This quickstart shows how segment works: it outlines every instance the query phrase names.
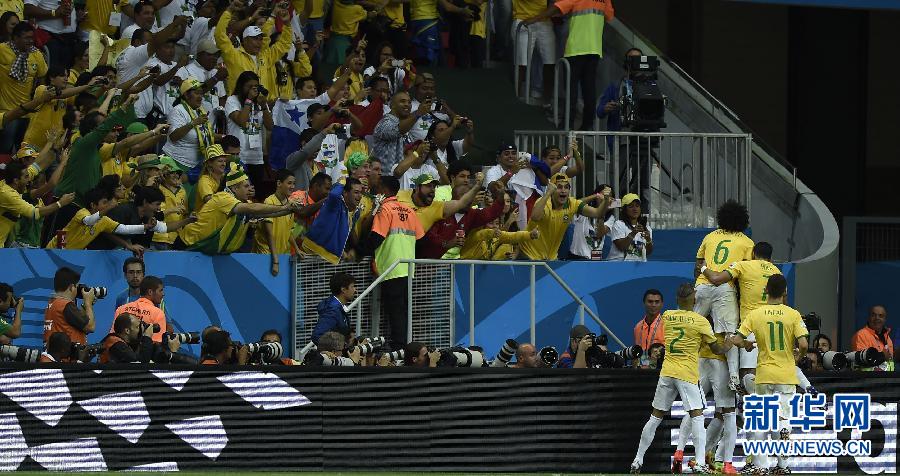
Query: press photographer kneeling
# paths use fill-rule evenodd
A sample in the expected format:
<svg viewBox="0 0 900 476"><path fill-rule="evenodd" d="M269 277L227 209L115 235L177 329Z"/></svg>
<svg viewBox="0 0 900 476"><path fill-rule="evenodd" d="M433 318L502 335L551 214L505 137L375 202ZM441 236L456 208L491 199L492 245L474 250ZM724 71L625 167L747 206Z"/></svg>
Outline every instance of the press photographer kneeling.
<svg viewBox="0 0 900 476"><path fill-rule="evenodd" d="M163 334L163 344L154 343L151 336L159 330L159 325L145 323L132 314L124 313L116 317L113 326L114 332L106 336L101 342L103 350L98 361L102 364L107 363L147 363L151 362L160 363L173 363L192 364L197 362L188 356L177 353L182 343L195 343L199 341L199 337L192 334Z"/></svg>

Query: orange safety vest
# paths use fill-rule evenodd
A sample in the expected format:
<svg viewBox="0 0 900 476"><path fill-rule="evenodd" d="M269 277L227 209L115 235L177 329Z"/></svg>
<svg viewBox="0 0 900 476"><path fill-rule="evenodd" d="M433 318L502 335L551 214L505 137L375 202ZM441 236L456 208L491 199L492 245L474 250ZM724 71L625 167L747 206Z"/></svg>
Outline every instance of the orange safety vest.
<svg viewBox="0 0 900 476"><path fill-rule="evenodd" d="M634 339L635 345L640 345L644 352L647 352L652 344L657 343L665 344L665 325L658 313L652 323L648 325L643 317L637 324L634 329Z"/></svg>
<svg viewBox="0 0 900 476"><path fill-rule="evenodd" d="M109 333L114 334L114 327L115 319L123 313L127 313L135 316L145 323L151 324L158 324L161 330L152 334L152 340L157 343L161 343L163 333L167 332L167 327L165 313L148 299L143 296L137 300L123 305L116 309L111 327Z"/></svg>
<svg viewBox="0 0 900 476"><path fill-rule="evenodd" d="M111 333L102 341L103 347L103 351L100 355L98 359L98 363L103 364L109 363L110 350L115 344L120 343L128 343L116 335Z"/></svg>
<svg viewBox="0 0 900 476"><path fill-rule="evenodd" d="M45 313L45 319L43 340L45 348L51 335L56 332L63 332L68 335L70 339L73 343L86 344L86 335L83 330L77 329L67 322L64 315L64 311L67 305L73 301L63 298L54 298L49 303Z"/></svg>

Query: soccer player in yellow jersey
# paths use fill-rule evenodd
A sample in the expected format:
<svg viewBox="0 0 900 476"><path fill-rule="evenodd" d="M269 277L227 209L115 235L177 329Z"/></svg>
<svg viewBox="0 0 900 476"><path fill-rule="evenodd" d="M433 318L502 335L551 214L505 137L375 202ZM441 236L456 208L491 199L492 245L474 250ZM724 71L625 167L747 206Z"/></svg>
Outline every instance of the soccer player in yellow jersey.
<svg viewBox="0 0 900 476"><path fill-rule="evenodd" d="M709 345L704 344L700 346L699 358L700 391L702 396L712 392L715 403L715 413L706 430L706 465L712 465L723 474L738 474L732 463L737 433L735 406L735 393L729 386L727 366L723 355L715 354ZM691 433L691 417L685 414L681 423L676 451L673 458L672 474L681 473L684 448ZM717 335L717 341L721 346L727 340L724 335ZM694 464L700 463L695 460Z"/></svg>
<svg viewBox="0 0 900 476"><path fill-rule="evenodd" d="M731 340L726 340L720 344L706 318L690 310L695 306L695 291L692 283L684 283L678 288L677 297L679 309L667 311L661 316L665 323L665 339L666 353L652 405L651 415L643 428L638 451L631 465L631 473L635 474L639 473L643 463L643 457L653 440L657 428L661 422L665 412L669 411L675 399L680 397L691 418L697 460L702 461L705 454L705 432L703 412L705 403L698 386L698 365L699 351L702 344L708 344L713 353L722 355L732 347ZM706 464L698 464L694 470L705 473L713 472Z"/></svg>
<svg viewBox="0 0 900 476"><path fill-rule="evenodd" d="M800 382L797 377L794 345L795 341L800 355L806 355L808 347L807 337L808 333L799 312L784 304L787 288L787 282L783 275L777 274L769 277L766 286L767 304L750 312L742 322L738 331L732 338L734 344L749 350L756 346L759 352L755 383L757 393L765 395L779 395L780 407L778 438L786 439L790 436L787 421L790 416L790 400ZM789 470L785 467L786 457L778 456L777 466L769 474L788 474ZM752 333L756 336L756 343L745 338ZM766 470L766 461L754 462Z"/></svg>
<svg viewBox="0 0 900 476"><path fill-rule="evenodd" d="M735 332L738 325L738 310L736 292L733 285L715 286L704 275L704 270L722 271L728 268L732 263L750 259L752 255L753 241L742 232L749 226L749 215L745 206L733 200L728 200L720 206L717 212L718 229L708 234L703 240L697 252L695 272L696 279L696 304L694 311L704 316L712 316L714 332L722 335ZM732 348L727 356L727 361L731 388L736 391L741 384L738 375L739 359L738 348Z"/></svg>

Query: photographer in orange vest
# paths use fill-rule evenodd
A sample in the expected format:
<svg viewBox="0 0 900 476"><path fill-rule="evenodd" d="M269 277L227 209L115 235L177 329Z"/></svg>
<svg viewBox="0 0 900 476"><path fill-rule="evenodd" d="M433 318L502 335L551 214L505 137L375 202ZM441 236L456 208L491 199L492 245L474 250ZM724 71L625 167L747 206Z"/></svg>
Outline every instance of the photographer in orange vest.
<svg viewBox="0 0 900 476"><path fill-rule="evenodd" d="M144 323L134 315L128 313L118 314L115 320L113 326L115 332L108 335L102 340L103 350L99 359L99 363L133 363L137 362L146 363L153 361L159 363L171 362L172 356L180 347L180 341L176 339L168 339L166 347L155 344L150 337L154 334L152 324Z"/></svg>
<svg viewBox="0 0 900 476"><path fill-rule="evenodd" d="M141 281L140 288L141 297L137 300L118 307L115 312L115 316L120 316L123 314L130 314L136 317L141 321L153 327L152 341L156 343L162 343L162 337L165 332L170 332L166 320L165 314L159 307L164 297L164 287L162 282L158 277L152 276L147 276ZM115 325L115 321L109 332L111 334L116 334ZM154 327L158 324L158 328Z"/></svg>
<svg viewBox="0 0 900 476"><path fill-rule="evenodd" d="M45 312L44 336L43 337L45 348L51 335L56 332L64 332L73 343L86 344L86 334L94 332L95 328L95 321L93 309L93 304L96 298L93 289L89 288L79 289L80 274L69 268L61 267L54 275L54 293ZM77 297L83 298L83 305L80 309L76 304Z"/></svg>

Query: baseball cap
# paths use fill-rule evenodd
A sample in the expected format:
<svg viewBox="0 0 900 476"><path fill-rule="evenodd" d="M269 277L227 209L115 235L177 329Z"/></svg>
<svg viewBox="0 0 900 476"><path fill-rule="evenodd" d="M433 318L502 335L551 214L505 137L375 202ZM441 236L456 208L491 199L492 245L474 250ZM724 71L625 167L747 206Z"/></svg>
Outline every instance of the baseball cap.
<svg viewBox="0 0 900 476"><path fill-rule="evenodd" d="M587 335L591 333L589 329L584 325L579 324L573 327L570 332L570 338L575 339L580 339Z"/></svg>
<svg viewBox="0 0 900 476"><path fill-rule="evenodd" d="M144 124L139 122L133 122L126 127L126 132L132 134L140 134L148 131L148 127Z"/></svg>
<svg viewBox="0 0 900 476"><path fill-rule="evenodd" d="M169 172L179 171L183 171L185 168L171 157L166 155L159 155L159 161L163 168L167 168Z"/></svg>
<svg viewBox="0 0 900 476"><path fill-rule="evenodd" d="M508 142L505 142L501 143L497 150L497 155L501 155L503 151L511 150L516 151L517 147L513 144L507 143Z"/></svg>
<svg viewBox="0 0 900 476"><path fill-rule="evenodd" d="M569 177L563 173L555 173L550 179L550 183L551 181L554 185L558 185L562 183L569 183L570 181Z"/></svg>
<svg viewBox="0 0 900 476"><path fill-rule="evenodd" d="M165 167L159 157L155 158L142 161L137 165L137 169L140 170L151 169L149 168L161 169L165 168Z"/></svg>
<svg viewBox="0 0 900 476"><path fill-rule="evenodd" d="M259 26L252 25L245 28L242 34L242 38L254 37L263 35L263 32Z"/></svg>
<svg viewBox="0 0 900 476"><path fill-rule="evenodd" d="M196 89L201 89L203 84L193 77L189 77L183 81L180 87L180 96L186 94L189 90Z"/></svg>
<svg viewBox="0 0 900 476"><path fill-rule="evenodd" d="M635 201L639 202L640 204L640 198L637 194L633 193L629 193L622 197L621 202L621 203L623 207L628 205Z"/></svg>
<svg viewBox="0 0 900 476"><path fill-rule="evenodd" d="M322 110L329 110L328 106L320 103L313 103L307 107L306 114L307 118L311 118L315 114Z"/></svg>
<svg viewBox="0 0 900 476"><path fill-rule="evenodd" d="M425 173L415 177L412 181L416 186L424 185L436 182L436 180L431 174Z"/></svg>
<svg viewBox="0 0 900 476"><path fill-rule="evenodd" d="M216 54L220 51L215 42L213 38L207 37L200 41L197 47L197 53L204 52L210 54Z"/></svg>
<svg viewBox="0 0 900 476"><path fill-rule="evenodd" d="M21 159L27 157L38 157L39 153L37 149L31 145L23 142L19 150L16 152L15 157L17 159Z"/></svg>

